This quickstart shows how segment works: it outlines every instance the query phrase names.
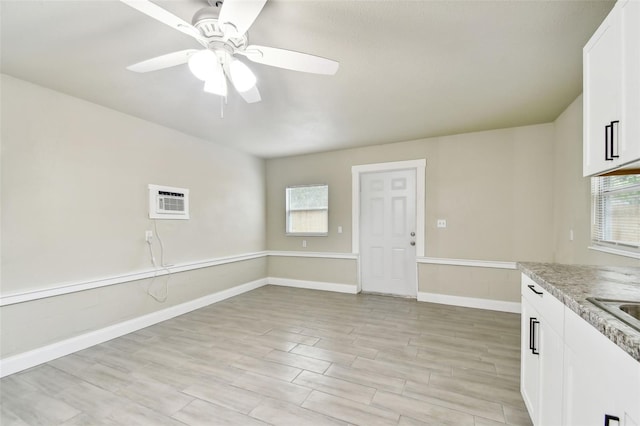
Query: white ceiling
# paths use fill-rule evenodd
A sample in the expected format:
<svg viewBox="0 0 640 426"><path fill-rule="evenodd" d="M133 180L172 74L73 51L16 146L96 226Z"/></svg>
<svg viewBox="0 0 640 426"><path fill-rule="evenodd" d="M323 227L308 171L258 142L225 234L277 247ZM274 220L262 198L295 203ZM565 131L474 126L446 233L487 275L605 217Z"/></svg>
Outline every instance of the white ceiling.
<svg viewBox="0 0 640 426"><path fill-rule="evenodd" d="M172 51L201 47L195 40L140 13L118 1L1 0L1 69L4 73L203 138L268 158L553 121L582 90L582 47L612 7L613 1L354 1L269 0L248 34L252 43L306 52L340 61L340 68L335 76L311 75L251 63L263 101L249 105L232 91L221 120L219 97L202 92L202 83L191 75L186 65L141 75L125 70L125 66ZM196 10L207 5L205 0L154 1L189 23Z"/></svg>

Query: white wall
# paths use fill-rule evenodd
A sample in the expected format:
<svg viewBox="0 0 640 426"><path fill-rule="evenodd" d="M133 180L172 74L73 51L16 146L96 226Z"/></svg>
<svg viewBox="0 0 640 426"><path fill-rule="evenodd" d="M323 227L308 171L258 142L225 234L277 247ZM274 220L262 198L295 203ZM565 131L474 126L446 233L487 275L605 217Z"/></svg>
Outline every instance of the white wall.
<svg viewBox="0 0 640 426"><path fill-rule="evenodd" d="M552 235L553 225L552 214L553 124L531 126L472 133L338 151L267 160L267 231L268 247L272 250L351 253L351 167L355 165L426 158L425 253L427 257L499 261L551 261L553 252ZM421 264L419 268L419 291L515 302L519 300L518 275L498 269L478 271L468 267L443 267ZM329 186L329 235L325 237L291 237L285 235L285 186L326 182ZM311 267L309 259L298 270L296 263L290 263L288 274L297 278L319 281L328 261L322 258L318 267ZM438 218L447 219L447 229L435 228ZM350 274L338 283L352 284ZM307 240L307 248L302 248L301 239ZM343 233L337 233L337 226L343 226Z"/></svg>
<svg viewBox="0 0 640 426"><path fill-rule="evenodd" d="M2 74L2 170L1 174L2 248L1 292L3 296L151 270L152 266L144 236L145 230L153 230L153 222L148 219L147 185L151 183L190 188L191 221L158 221L157 227L165 246L165 263L180 264L265 250L265 184L264 161L258 158L8 76ZM145 293L150 281L123 284L95 291L57 297L45 302L28 302L1 308L3 354L19 352L39 345L44 341L60 339L189 300L244 282L266 277L266 260L259 259L216 271L186 273L172 277L168 302L158 303ZM30 317L29 344L23 345L19 338L20 325L12 319ZM89 310L96 314L87 322L78 325L73 316ZM56 309L41 309L43 303ZM159 261L159 248L156 244L155 253ZM52 323L58 327L50 335Z"/></svg>

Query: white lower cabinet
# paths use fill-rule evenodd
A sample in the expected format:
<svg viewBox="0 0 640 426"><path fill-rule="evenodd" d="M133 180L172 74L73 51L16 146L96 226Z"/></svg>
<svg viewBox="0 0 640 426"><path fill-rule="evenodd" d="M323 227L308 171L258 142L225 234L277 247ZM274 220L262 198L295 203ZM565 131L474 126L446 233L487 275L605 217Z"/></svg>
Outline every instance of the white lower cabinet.
<svg viewBox="0 0 640 426"><path fill-rule="evenodd" d="M527 277L523 277L522 300L522 313L521 334L522 342L521 365L521 390L525 404L535 425L557 425L561 424L562 406L562 388L561 383L563 363L562 317L563 307L561 303L547 292Z"/></svg>
<svg viewBox="0 0 640 426"><path fill-rule="evenodd" d="M640 363L608 339L570 309L565 310L565 352L563 380L564 384L563 401L564 408L562 425L596 426L640 426Z"/></svg>
<svg viewBox="0 0 640 426"><path fill-rule="evenodd" d="M542 327L540 337L540 374L542 385L539 400L539 425L557 425L561 424L562 409L562 382L557 379L562 377L564 347L562 338L552 327Z"/></svg>
<svg viewBox="0 0 640 426"><path fill-rule="evenodd" d="M533 322L539 318L539 314L533 308L530 302L523 296L522 298L521 313L521 394L534 424L538 424L538 414L540 387L540 365L538 355L534 354L532 342L534 339L534 332L536 324Z"/></svg>
<svg viewBox="0 0 640 426"><path fill-rule="evenodd" d="M533 424L537 426L640 426L640 363L553 296L523 274L522 279L521 338L521 392Z"/></svg>

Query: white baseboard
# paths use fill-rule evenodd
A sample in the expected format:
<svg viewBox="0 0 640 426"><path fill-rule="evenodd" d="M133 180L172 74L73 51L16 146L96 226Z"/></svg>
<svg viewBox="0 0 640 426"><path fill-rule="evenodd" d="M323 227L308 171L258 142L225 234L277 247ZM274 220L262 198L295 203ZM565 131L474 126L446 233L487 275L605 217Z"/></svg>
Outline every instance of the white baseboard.
<svg viewBox="0 0 640 426"><path fill-rule="evenodd" d="M187 302L116 324L55 343L9 357L0 360L0 378L84 349L178 316L263 286L268 283L266 278L258 280L243 284L224 290Z"/></svg>
<svg viewBox="0 0 640 426"><path fill-rule="evenodd" d="M4 377L9 375L84 349L192 311L269 284L283 286L336 292L352 294L357 294L357 285L289 279L285 278L269 277L243 284L190 301L97 330L9 357L0 360L0 377ZM520 303L422 292L418 292L417 300L421 301L507 312L520 313Z"/></svg>
<svg viewBox="0 0 640 426"><path fill-rule="evenodd" d="M418 292L417 299L418 301L435 303L458 306L476 308L497 311L515 313L521 313L521 306L519 302L511 302L498 300L466 297L433 293L422 292Z"/></svg>
<svg viewBox="0 0 640 426"><path fill-rule="evenodd" d="M336 292L353 294L357 294L357 285L353 285L337 283L333 283L312 281L291 279L285 278L269 277L267 280L268 284L280 286L293 287L307 289L319 290Z"/></svg>

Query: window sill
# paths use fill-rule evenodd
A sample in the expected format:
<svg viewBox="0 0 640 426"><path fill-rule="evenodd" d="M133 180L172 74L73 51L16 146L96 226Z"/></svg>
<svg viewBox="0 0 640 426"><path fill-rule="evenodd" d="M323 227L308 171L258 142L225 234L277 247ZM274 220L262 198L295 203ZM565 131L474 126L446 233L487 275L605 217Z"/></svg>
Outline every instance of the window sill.
<svg viewBox="0 0 640 426"><path fill-rule="evenodd" d="M591 245L593 246L588 246L588 249L594 250L611 254L628 257L638 259L640 259L640 253L627 251L613 248Z"/></svg>

